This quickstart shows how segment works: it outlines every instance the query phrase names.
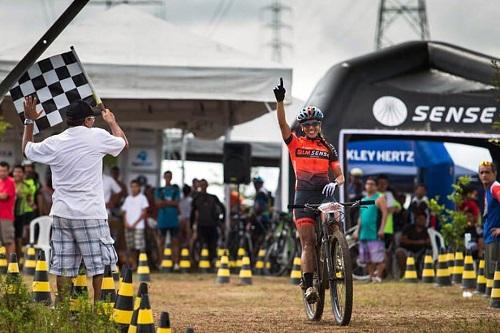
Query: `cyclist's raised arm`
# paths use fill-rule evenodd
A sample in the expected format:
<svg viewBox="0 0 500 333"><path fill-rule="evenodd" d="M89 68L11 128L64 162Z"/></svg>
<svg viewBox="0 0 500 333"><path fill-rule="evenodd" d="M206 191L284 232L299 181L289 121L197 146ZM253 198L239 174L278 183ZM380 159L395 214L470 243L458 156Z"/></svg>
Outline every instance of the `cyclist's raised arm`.
<svg viewBox="0 0 500 333"><path fill-rule="evenodd" d="M283 85L283 80L284 79L280 78L280 84L273 89L276 98L277 104L277 115L278 121L282 135L283 140L289 139L292 133L290 127L286 121L284 105L283 101L284 101L286 91Z"/></svg>

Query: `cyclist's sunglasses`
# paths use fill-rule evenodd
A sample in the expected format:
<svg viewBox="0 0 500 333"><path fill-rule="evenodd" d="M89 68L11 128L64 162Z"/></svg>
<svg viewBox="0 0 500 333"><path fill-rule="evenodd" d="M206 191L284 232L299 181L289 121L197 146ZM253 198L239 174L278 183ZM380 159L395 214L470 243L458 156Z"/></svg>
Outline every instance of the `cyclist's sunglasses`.
<svg viewBox="0 0 500 333"><path fill-rule="evenodd" d="M305 127L313 126L316 127L320 125L321 123L320 121L312 120L311 121L307 121L302 123L301 125Z"/></svg>

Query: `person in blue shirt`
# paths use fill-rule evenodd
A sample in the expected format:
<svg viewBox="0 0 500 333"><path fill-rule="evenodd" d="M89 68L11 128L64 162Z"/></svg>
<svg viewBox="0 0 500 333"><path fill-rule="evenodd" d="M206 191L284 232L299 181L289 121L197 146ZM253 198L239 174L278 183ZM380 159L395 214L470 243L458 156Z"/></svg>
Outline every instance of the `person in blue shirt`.
<svg viewBox="0 0 500 333"><path fill-rule="evenodd" d="M158 242L159 258L161 258L163 254L167 234L169 233L172 252L172 259L174 263L174 270L178 269L179 257L179 247L178 236L180 225L178 215L178 206L180 198L180 191L178 186L172 184L172 172L167 170L164 174L165 186L157 188L155 191L155 204L158 210L157 222L158 236Z"/></svg>

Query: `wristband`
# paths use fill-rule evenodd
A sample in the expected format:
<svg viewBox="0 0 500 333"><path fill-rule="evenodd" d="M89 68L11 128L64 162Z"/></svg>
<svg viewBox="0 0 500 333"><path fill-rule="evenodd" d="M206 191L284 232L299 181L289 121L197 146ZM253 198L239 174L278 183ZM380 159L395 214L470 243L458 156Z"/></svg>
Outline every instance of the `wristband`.
<svg viewBox="0 0 500 333"><path fill-rule="evenodd" d="M34 121L30 119L26 118L24 121L24 125L30 125L34 124Z"/></svg>

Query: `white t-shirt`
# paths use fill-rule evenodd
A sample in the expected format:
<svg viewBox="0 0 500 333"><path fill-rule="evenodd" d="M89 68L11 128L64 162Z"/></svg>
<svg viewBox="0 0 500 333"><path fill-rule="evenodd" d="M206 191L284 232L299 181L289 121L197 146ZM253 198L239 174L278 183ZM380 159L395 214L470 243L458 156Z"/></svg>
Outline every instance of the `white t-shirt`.
<svg viewBox="0 0 500 333"><path fill-rule="evenodd" d="M105 203L108 203L111 198L112 194L118 193L122 190L118 183L110 176L109 176L105 174L102 175L103 179L103 185L104 199Z"/></svg>
<svg viewBox="0 0 500 333"><path fill-rule="evenodd" d="M193 200L191 196L181 198L178 205L179 211L179 217L182 219L189 219L191 214L192 203L192 199Z"/></svg>
<svg viewBox="0 0 500 333"><path fill-rule="evenodd" d="M142 213L143 209L148 208L149 206L147 199L145 195L141 193L135 196L129 195L126 198L122 206L122 210L126 213L126 220L128 225L131 226L135 223ZM136 229L144 229L145 225L144 224L144 220L143 220L137 224Z"/></svg>
<svg viewBox="0 0 500 333"><path fill-rule="evenodd" d="M25 156L32 161L49 165L51 169L53 186L55 190L53 196L53 203L50 215L70 219L107 219L108 215L105 206L103 192L102 169L102 160L106 153L116 157L126 145L123 138L114 136L102 128L88 128L84 126L71 127L57 135L52 136L39 143L28 142L25 149Z"/></svg>

